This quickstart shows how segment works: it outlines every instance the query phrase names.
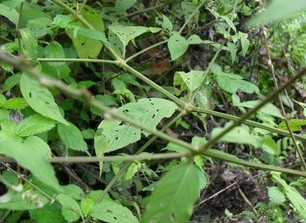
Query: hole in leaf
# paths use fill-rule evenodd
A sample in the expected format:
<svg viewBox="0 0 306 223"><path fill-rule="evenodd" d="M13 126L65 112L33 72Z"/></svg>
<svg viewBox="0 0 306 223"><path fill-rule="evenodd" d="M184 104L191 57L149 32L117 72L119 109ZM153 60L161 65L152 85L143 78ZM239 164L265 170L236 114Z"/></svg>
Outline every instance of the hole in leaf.
<svg viewBox="0 0 306 223"><path fill-rule="evenodd" d="M124 109L123 112L124 113L126 113L130 111L128 109Z"/></svg>
<svg viewBox="0 0 306 223"><path fill-rule="evenodd" d="M157 109L156 108L156 112L159 112L161 110Z"/></svg>
<svg viewBox="0 0 306 223"><path fill-rule="evenodd" d="M32 95L30 91L29 93L29 97L32 98Z"/></svg>
<svg viewBox="0 0 306 223"><path fill-rule="evenodd" d="M83 42L82 41L81 46L84 46L85 44L85 42Z"/></svg>
<svg viewBox="0 0 306 223"><path fill-rule="evenodd" d="M46 101L45 100L45 104L49 105L50 103Z"/></svg>
<svg viewBox="0 0 306 223"><path fill-rule="evenodd" d="M115 141L116 140L120 139L117 137L119 136L115 137Z"/></svg>
<svg viewBox="0 0 306 223"><path fill-rule="evenodd" d="M176 220L175 213L171 213L171 216L172 222L176 222Z"/></svg>
<svg viewBox="0 0 306 223"><path fill-rule="evenodd" d="M153 120L156 116L154 113L152 116L152 118Z"/></svg>
<svg viewBox="0 0 306 223"><path fill-rule="evenodd" d="M106 212L109 213L113 213L113 211L109 209L107 209Z"/></svg>

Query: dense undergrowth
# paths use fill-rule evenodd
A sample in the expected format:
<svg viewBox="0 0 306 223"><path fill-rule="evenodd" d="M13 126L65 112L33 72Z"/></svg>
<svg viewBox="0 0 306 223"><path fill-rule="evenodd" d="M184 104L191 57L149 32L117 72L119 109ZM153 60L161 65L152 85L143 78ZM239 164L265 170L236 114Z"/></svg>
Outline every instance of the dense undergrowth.
<svg viewBox="0 0 306 223"><path fill-rule="evenodd" d="M264 11L266 1L228 0L139 1L133 0L101 1L84 1L55 0L48 1L2 0L0 4L0 152L1 172L0 221L9 223L18 222L58 223L67 222L161 222L305 222L306 214L305 147L306 106L305 67L305 14L299 11L306 6L301 0L292 3L286 0L274 1Z"/></svg>

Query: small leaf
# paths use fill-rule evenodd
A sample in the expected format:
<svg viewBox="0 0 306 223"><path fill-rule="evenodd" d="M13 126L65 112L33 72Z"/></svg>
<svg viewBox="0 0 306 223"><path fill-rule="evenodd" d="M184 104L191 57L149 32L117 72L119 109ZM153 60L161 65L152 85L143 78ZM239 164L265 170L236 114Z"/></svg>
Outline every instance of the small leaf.
<svg viewBox="0 0 306 223"><path fill-rule="evenodd" d="M116 0L115 5L115 9L116 13L121 14L119 13L124 13L127 9L131 8L137 1L138 0Z"/></svg>
<svg viewBox="0 0 306 223"><path fill-rule="evenodd" d="M54 127L56 122L54 120L50 119L38 114L34 115L33 115L26 118L18 124L16 131L16 133L18 136L25 137L32 135L33 135L47 131L53 128Z"/></svg>
<svg viewBox="0 0 306 223"><path fill-rule="evenodd" d="M57 105L54 101L53 95L47 90L47 88L41 86L36 80L24 73L21 78L20 83L20 87L22 94L24 98L32 109L38 113L44 116L52 119L64 124L67 124L66 120L64 119L60 113L59 109Z"/></svg>
<svg viewBox="0 0 306 223"><path fill-rule="evenodd" d="M37 48L38 44L36 39L30 31L26 29L19 29L20 34L23 42L27 51L28 55L32 60L35 64L37 62L37 58L38 54Z"/></svg>
<svg viewBox="0 0 306 223"><path fill-rule="evenodd" d="M173 26L171 22L167 16L163 15L163 17L162 28L166 29L171 32L173 30Z"/></svg>
<svg viewBox="0 0 306 223"><path fill-rule="evenodd" d="M17 25L18 20L19 16L19 14L16 10L16 9L9 7L8 6L4 4L0 4L0 15L1 15L9 19L13 24Z"/></svg>
<svg viewBox="0 0 306 223"><path fill-rule="evenodd" d="M114 201L105 201L103 200L102 202L94 206L91 211L90 214L93 218L98 219L104 222L113 223L136 223L140 222L137 219L128 208L124 207L120 204L119 204Z"/></svg>
<svg viewBox="0 0 306 223"><path fill-rule="evenodd" d="M43 208L39 208L29 211L31 218L32 219L37 223L63 223L64 221L64 219L59 208L54 205L50 204L46 204Z"/></svg>
<svg viewBox="0 0 306 223"><path fill-rule="evenodd" d="M175 76L176 74L180 75L183 80L186 84L190 92L192 92L199 88L201 84L205 77L204 75L204 71L199 71L193 70L187 73L183 72L176 72Z"/></svg>
<svg viewBox="0 0 306 223"><path fill-rule="evenodd" d="M80 204L82 212L86 217L91 211L95 205L95 203L92 199L88 198L83 198L85 199L82 199Z"/></svg>
<svg viewBox="0 0 306 223"><path fill-rule="evenodd" d="M290 126L292 131L300 131L302 126L306 126L306 120L302 119L291 119L289 120L289 124ZM285 121L282 121L278 126L280 129L287 130L287 127Z"/></svg>
<svg viewBox="0 0 306 223"><path fill-rule="evenodd" d="M267 104L257 111L270 115L283 119L283 116L278 108L271 103L267 103ZM242 102L234 105L239 107L239 106L248 108L252 108L256 106L256 105L260 103L260 100L254 100L252 101Z"/></svg>
<svg viewBox="0 0 306 223"><path fill-rule="evenodd" d="M245 56L246 56L246 54L249 48L250 42L247 38L249 36L245 33L239 32L240 39L242 50L242 55Z"/></svg>
<svg viewBox="0 0 306 223"><path fill-rule="evenodd" d="M7 91L12 88L18 84L19 84L21 76L20 74L15 74L11 76L5 80L3 87L3 91Z"/></svg>
<svg viewBox="0 0 306 223"><path fill-rule="evenodd" d="M64 194L60 194L56 196L56 200L62 205L62 214L67 221L69 222L73 222L79 219L82 215L81 210L77 202L72 198L68 195Z"/></svg>
<svg viewBox="0 0 306 223"><path fill-rule="evenodd" d="M23 109L29 106L27 102L26 102L24 98L11 98L7 100L2 104L2 107L7 109L18 110Z"/></svg>
<svg viewBox="0 0 306 223"><path fill-rule="evenodd" d="M63 142L64 142L67 147L73 150L85 152L89 151L86 143L83 138L81 131L74 125L71 123L68 124L70 125L66 125L59 123L57 127L57 129L59 136Z"/></svg>
<svg viewBox="0 0 306 223"><path fill-rule="evenodd" d="M146 210L143 216L142 221L143 223L156 222L170 222L183 223L187 222L192 214L193 206L196 201L200 195L200 176L203 176L203 173L195 166L188 163L182 163L179 165L175 166L167 173L163 177L156 185L151 195L147 199L147 203Z"/></svg>
<svg viewBox="0 0 306 223"><path fill-rule="evenodd" d="M30 144L15 141L11 140L3 140L0 144L0 153L13 158L17 161L19 165L31 171L32 174L41 181L57 190L62 191L55 176L54 170L52 166L48 161L46 156L42 153L41 148L37 148L40 147L28 142Z"/></svg>
<svg viewBox="0 0 306 223"><path fill-rule="evenodd" d="M188 41L177 32L173 32L171 36L168 41L168 48L170 52L171 59L172 61L177 59L184 54L187 50L189 45Z"/></svg>
<svg viewBox="0 0 306 223"><path fill-rule="evenodd" d="M269 199L272 204L279 205L283 204L286 201L284 193L280 191L278 187L273 186L268 189L268 193Z"/></svg>
<svg viewBox="0 0 306 223"><path fill-rule="evenodd" d="M230 53L231 57L231 62L234 63L236 58L237 52L238 50L236 45L230 42L228 42L227 45L227 47Z"/></svg>

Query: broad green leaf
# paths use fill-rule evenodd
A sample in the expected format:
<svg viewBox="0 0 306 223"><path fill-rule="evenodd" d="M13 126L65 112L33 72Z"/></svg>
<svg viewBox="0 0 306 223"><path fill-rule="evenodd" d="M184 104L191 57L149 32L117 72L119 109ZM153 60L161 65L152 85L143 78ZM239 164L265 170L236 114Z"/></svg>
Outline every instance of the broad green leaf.
<svg viewBox="0 0 306 223"><path fill-rule="evenodd" d="M11 140L3 140L0 144L0 153L15 159L19 165L31 171L32 174L41 181L50 186L60 191L61 189L55 176L54 170L52 166L48 161L46 156L42 154L41 149L34 145L29 146L23 143Z"/></svg>
<svg viewBox="0 0 306 223"><path fill-rule="evenodd" d="M284 193L277 187L273 186L268 189L268 196L271 203L276 205L280 205L284 203L286 201Z"/></svg>
<svg viewBox="0 0 306 223"><path fill-rule="evenodd" d="M15 97L17 98L11 98L7 100L3 103L1 107L8 109L17 110L23 109L27 107L28 107L28 103L26 102L24 98L19 98Z"/></svg>
<svg viewBox="0 0 306 223"><path fill-rule="evenodd" d="M229 26L232 30L236 32L237 31L235 26L233 22L229 17L225 16L220 16L220 18L222 18Z"/></svg>
<svg viewBox="0 0 306 223"><path fill-rule="evenodd" d="M197 8L197 4L196 4L191 1L187 0L183 0L181 3L181 8L184 15L185 22L186 21L191 18L189 17L195 12Z"/></svg>
<svg viewBox="0 0 306 223"><path fill-rule="evenodd" d="M16 10L16 9L9 7L4 4L0 4L0 15L1 15L7 18L13 23L16 25L17 25L19 14Z"/></svg>
<svg viewBox="0 0 306 223"><path fill-rule="evenodd" d="M240 127L236 127L231 131L224 136L220 141L224 141L232 143L248 144L253 146L256 147L261 147L263 140L261 137L253 135L247 126L238 126ZM212 132L212 137L214 137L219 134L225 129L232 124L232 122L228 122L223 128L214 128Z"/></svg>
<svg viewBox="0 0 306 223"><path fill-rule="evenodd" d="M18 84L19 84L21 76L20 74L15 74L11 76L6 79L3 86L3 91L6 91L12 88Z"/></svg>
<svg viewBox="0 0 306 223"><path fill-rule="evenodd" d="M85 28L85 25L79 21L70 22L67 31L67 33L72 40L77 53L80 58L96 58L99 54L101 50L103 45L102 45L101 41L95 39L100 38L105 39L104 33L104 24L102 18L99 13L97 13L94 9L87 5L85 5L82 11L82 15L87 22L94 27L95 30L90 31L89 29Z"/></svg>
<svg viewBox="0 0 306 223"><path fill-rule="evenodd" d="M132 212L127 208L119 204L114 201L102 201L102 202L94 206L91 211L90 214L93 218L98 219L104 222L111 223L137 223L139 222L135 216L133 216Z"/></svg>
<svg viewBox="0 0 306 223"><path fill-rule="evenodd" d="M65 221L61 213L61 212L60 208L59 208L54 205L50 204L46 204L43 208L40 208L32 210L29 211L31 217L35 222L36 223L64 223Z"/></svg>
<svg viewBox="0 0 306 223"><path fill-rule="evenodd" d="M168 41L167 45L170 52L171 59L172 61L177 59L183 55L187 50L189 45L188 41L177 32L172 32L172 34Z"/></svg>
<svg viewBox="0 0 306 223"><path fill-rule="evenodd" d="M29 191L25 191L16 193L10 191L0 197L0 209L17 210L31 210L43 207L43 206L49 202L48 199L39 192L38 192L30 190ZM36 198L31 200L31 196L32 197Z"/></svg>
<svg viewBox="0 0 306 223"><path fill-rule="evenodd" d="M73 150L85 152L89 151L86 143L83 138L81 131L74 125L71 123L68 124L70 125L67 125L59 123L57 127L58 134L61 139L65 144L67 147Z"/></svg>
<svg viewBox="0 0 306 223"><path fill-rule="evenodd" d="M205 77L204 75L204 71L199 71L193 70L187 73L183 72L176 72L175 76L176 75L180 75L183 80L187 86L190 92L192 92L199 88L201 84Z"/></svg>
<svg viewBox="0 0 306 223"><path fill-rule="evenodd" d="M50 119L38 114L36 114L26 118L19 123L16 130L16 133L18 136L25 137L32 135L33 135L47 131L51 129L55 126L56 121Z"/></svg>
<svg viewBox="0 0 306 223"><path fill-rule="evenodd" d="M289 120L289 124L290 126L292 131L300 131L302 126L306 126L306 120L302 119L291 119ZM280 129L287 130L287 127L285 121L282 121L278 126Z"/></svg>
<svg viewBox="0 0 306 223"><path fill-rule="evenodd" d="M179 165L175 166L167 173L162 178L156 185L151 195L147 199L146 211L143 216L142 221L144 223L156 222L161 223L167 222L186 223L192 214L194 204L200 195L200 176L204 174L195 166L189 163L182 163Z"/></svg>
<svg viewBox="0 0 306 223"><path fill-rule="evenodd" d="M85 193L84 192L79 186L72 184L67 184L69 185L62 186L63 192L64 193L77 200L80 200L84 198L85 197Z"/></svg>
<svg viewBox="0 0 306 223"><path fill-rule="evenodd" d="M270 115L283 119L283 116L278 108L271 103L267 103L267 104L257 111ZM260 103L260 100L255 100L251 101L243 102L235 104L235 106L248 108L252 108L256 106L256 105Z"/></svg>
<svg viewBox="0 0 306 223"><path fill-rule="evenodd" d="M64 124L67 124L66 120L64 119L60 113L59 108L55 102L53 96L48 90L47 88L41 86L36 80L24 73L21 78L20 83L20 87L22 94L24 98L32 109L38 113L44 116L52 119Z"/></svg>
<svg viewBox="0 0 306 223"><path fill-rule="evenodd" d="M51 36L55 35L54 34L52 30L50 28L51 23L52 25L52 21L50 18L44 17L37 17L39 18L30 19L27 24L27 28L31 31L34 36L39 39L40 38L41 38L48 34Z"/></svg>
<svg viewBox="0 0 306 223"><path fill-rule="evenodd" d="M40 138L36 136L29 136L24 142L25 145L30 148L35 146L37 154L38 153L42 155L41 156L45 157L50 158L52 154L51 151L51 150L48 144Z"/></svg>
<svg viewBox="0 0 306 223"><path fill-rule="evenodd" d="M62 205L62 214L67 221L69 222L73 222L79 219L82 215L81 209L80 208L78 204L73 198L68 195L64 194L60 194L56 196L56 200Z"/></svg>
<svg viewBox="0 0 306 223"><path fill-rule="evenodd" d="M116 0L115 5L115 9L116 13L121 14L119 13L124 13L127 9L131 8L137 1L138 0Z"/></svg>
<svg viewBox="0 0 306 223"><path fill-rule="evenodd" d="M239 90L243 92L251 94L252 93L254 93L259 94L259 90L257 86L250 82L241 79L243 78L237 75L228 73L223 73L223 72L216 75L216 80L220 88L230 93L235 93Z"/></svg>
<svg viewBox="0 0 306 223"><path fill-rule="evenodd" d="M38 52L37 49L38 44L36 39L33 34L32 34L30 30L26 29L20 29L19 31L24 45L29 57L30 57L35 64L37 61Z"/></svg>
<svg viewBox="0 0 306 223"><path fill-rule="evenodd" d="M260 13L249 21L248 20L248 25L253 27L256 26L262 25L267 23L280 21L285 19L289 17L291 15L297 12L299 12L305 9L306 9L306 1L302 0L295 0L294 2L287 0L273 0L267 7L264 11Z"/></svg>
<svg viewBox="0 0 306 223"><path fill-rule="evenodd" d="M95 137L95 150L97 155L99 155L122 148L141 139L141 132L146 136L150 135L142 130L136 128L128 124L125 124L120 121L116 120L103 120L98 127L97 133ZM170 117L175 111L177 109L177 105L170 101L164 99L154 98L143 98L136 102L129 103L124 105L118 109L118 111L140 123L141 123L154 129L162 119Z"/></svg>

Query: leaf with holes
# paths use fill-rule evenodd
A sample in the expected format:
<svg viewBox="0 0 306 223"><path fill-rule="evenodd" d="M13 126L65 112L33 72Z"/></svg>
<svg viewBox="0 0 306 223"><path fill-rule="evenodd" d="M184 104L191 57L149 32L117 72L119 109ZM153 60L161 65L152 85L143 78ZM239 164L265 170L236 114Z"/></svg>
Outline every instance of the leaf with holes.
<svg viewBox="0 0 306 223"><path fill-rule="evenodd" d="M150 135L148 133L142 130L136 128L130 125L117 120L103 120L98 127L98 130L95 137L95 146L96 154L99 156L107 152L113 151L122 148L141 139L141 132L146 136ZM145 98L135 102L129 103L124 105L118 109L118 112L122 113L126 115L130 118L142 124L155 129L159 122L164 118L169 117L174 113L177 108L176 104L170 101L164 99L154 98Z"/></svg>
<svg viewBox="0 0 306 223"><path fill-rule="evenodd" d="M67 124L66 120L63 118L59 110L59 108L55 102L53 96L48 90L47 88L41 86L36 80L24 73L21 78L20 83L20 88L23 96L26 101L33 110L40 114L44 116L52 119L64 124Z"/></svg>
<svg viewBox="0 0 306 223"><path fill-rule="evenodd" d="M113 223L137 223L139 222L129 209L114 201L106 200L94 206L90 212L90 216L91 216L96 219L98 219L104 222Z"/></svg>
<svg viewBox="0 0 306 223"><path fill-rule="evenodd" d="M196 90L201 84L205 77L204 76L204 72L202 71L197 71L193 70L187 73L183 72L176 72L175 76L176 75L180 75L180 76L187 86L190 92L192 92Z"/></svg>
<svg viewBox="0 0 306 223"><path fill-rule="evenodd" d="M83 138L81 131L74 125L71 123L68 124L70 125L67 125L59 123L57 127L57 129L59 136L66 146L71 149L74 150L85 152L89 151L88 150L88 147L86 143Z"/></svg>
<svg viewBox="0 0 306 223"><path fill-rule="evenodd" d="M18 136L25 137L32 135L33 135L47 131L51 129L55 126L56 121L52 120L54 119L47 118L39 114L35 114L26 118L19 123L16 130L16 133Z"/></svg>
<svg viewBox="0 0 306 223"><path fill-rule="evenodd" d="M204 176L204 175L199 168L189 163L182 163L176 166L175 166L167 173L162 178L156 185L153 190L152 194L147 198L146 210L143 216L142 221L143 223L158 222L170 222L183 223L187 222L192 214L193 206L196 201L199 197L201 188L200 183L200 178Z"/></svg>
<svg viewBox="0 0 306 223"><path fill-rule="evenodd" d="M175 60L184 54L187 50L189 45L188 41L177 32L172 32L172 34L168 41L168 48L170 52L171 60Z"/></svg>

